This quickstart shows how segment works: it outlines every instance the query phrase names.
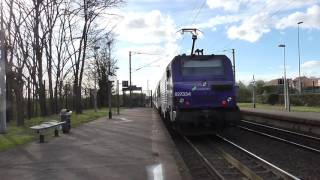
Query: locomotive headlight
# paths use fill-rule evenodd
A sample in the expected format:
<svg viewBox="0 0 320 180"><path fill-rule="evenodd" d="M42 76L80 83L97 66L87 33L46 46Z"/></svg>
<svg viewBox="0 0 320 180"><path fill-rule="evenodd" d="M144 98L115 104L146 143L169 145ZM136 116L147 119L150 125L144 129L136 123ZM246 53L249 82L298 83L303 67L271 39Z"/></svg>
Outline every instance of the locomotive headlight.
<svg viewBox="0 0 320 180"><path fill-rule="evenodd" d="M231 102L233 100L232 97L228 97L227 100L229 102Z"/></svg>
<svg viewBox="0 0 320 180"><path fill-rule="evenodd" d="M179 103L183 104L184 102L184 98L180 98L179 101Z"/></svg>

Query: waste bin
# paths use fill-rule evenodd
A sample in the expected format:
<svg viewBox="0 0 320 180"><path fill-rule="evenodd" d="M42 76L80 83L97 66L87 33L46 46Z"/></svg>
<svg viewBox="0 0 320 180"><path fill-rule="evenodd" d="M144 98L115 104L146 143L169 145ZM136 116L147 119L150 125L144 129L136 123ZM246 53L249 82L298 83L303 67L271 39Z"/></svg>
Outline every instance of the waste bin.
<svg viewBox="0 0 320 180"><path fill-rule="evenodd" d="M71 117L72 111L71 111L68 109L62 109L60 113L60 118L61 122L65 122L66 123L62 124L62 129L63 133L69 133L69 132L71 128Z"/></svg>

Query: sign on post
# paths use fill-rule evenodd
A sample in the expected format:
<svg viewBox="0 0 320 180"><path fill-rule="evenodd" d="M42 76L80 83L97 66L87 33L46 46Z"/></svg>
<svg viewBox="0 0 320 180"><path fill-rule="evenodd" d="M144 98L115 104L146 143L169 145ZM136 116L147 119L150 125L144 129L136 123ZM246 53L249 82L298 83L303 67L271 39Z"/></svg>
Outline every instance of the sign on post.
<svg viewBox="0 0 320 180"><path fill-rule="evenodd" d="M128 81L122 81L122 87L128 87L129 85L128 86Z"/></svg>

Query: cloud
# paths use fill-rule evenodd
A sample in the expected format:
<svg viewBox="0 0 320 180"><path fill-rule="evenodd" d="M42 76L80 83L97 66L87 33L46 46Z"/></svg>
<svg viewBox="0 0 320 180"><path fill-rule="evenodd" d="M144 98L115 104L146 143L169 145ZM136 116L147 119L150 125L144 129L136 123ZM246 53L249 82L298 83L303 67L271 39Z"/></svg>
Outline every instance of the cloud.
<svg viewBox="0 0 320 180"><path fill-rule="evenodd" d="M308 76L315 76L320 77L320 70L319 72L320 66L320 60L312 60L304 62L301 66L302 70L302 74Z"/></svg>
<svg viewBox="0 0 320 180"><path fill-rule="evenodd" d="M124 19L117 27L116 31L118 35L118 40L132 44L158 44L170 42L175 42L179 36L177 36L176 31L176 26L174 22L170 16L163 16L159 10L155 10L145 13L128 12L123 14Z"/></svg>
<svg viewBox="0 0 320 180"><path fill-rule="evenodd" d="M119 61L117 66L121 67L118 71L118 78L124 80L128 80L128 67L129 51L146 53L151 54L157 54L159 55L132 54L132 83L139 86L146 85L146 81L154 79L159 80L164 72L167 65L180 50L180 47L176 41L181 37L180 33L176 33L176 25L173 19L169 16L164 14L158 10L151 10L153 11L141 12L123 11L119 12L123 18L121 22L117 26L115 30L118 48L115 53L115 56ZM149 87L154 87L157 81L149 81ZM145 67L145 66L150 64L150 66Z"/></svg>
<svg viewBox="0 0 320 180"><path fill-rule="evenodd" d="M265 34L269 32L273 29L281 29L281 30L297 26L297 22L304 21L300 28L320 30L320 11L319 0L293 0L289 1L271 0L206 0L207 4L210 9L223 9L225 13L209 18L195 26L204 29L214 29L221 25L225 25L227 29L227 36L231 39L238 39L251 42L256 42ZM303 9L306 8L305 12L301 11L297 11L297 9Z"/></svg>
<svg viewBox="0 0 320 180"><path fill-rule="evenodd" d="M200 29L210 28L214 29L216 26L221 25L234 23L239 21L243 18L242 17L241 15L226 15L224 16L222 15L218 15L211 18L207 21L199 24L193 25L196 27Z"/></svg>
<svg viewBox="0 0 320 180"><path fill-rule="evenodd" d="M236 0L207 0L206 2L209 8L212 9L221 8L225 10L226 11L237 12L239 10L240 6L240 1Z"/></svg>
<svg viewBox="0 0 320 180"><path fill-rule="evenodd" d="M304 22L301 26L301 28L314 29L320 29L320 7L319 5L315 5L309 8L308 8L306 12L296 12L289 15L288 16L281 19L279 21L276 25L276 28L280 29L284 29L290 27L295 27L297 26L297 22L303 21Z"/></svg>
<svg viewBox="0 0 320 180"><path fill-rule="evenodd" d="M229 28L227 32L227 34L230 39L238 39L245 40L251 42L255 42L264 34L269 32L270 30L267 23L266 22L269 17L268 14L262 13L247 18L243 20L242 24L238 26L234 25Z"/></svg>

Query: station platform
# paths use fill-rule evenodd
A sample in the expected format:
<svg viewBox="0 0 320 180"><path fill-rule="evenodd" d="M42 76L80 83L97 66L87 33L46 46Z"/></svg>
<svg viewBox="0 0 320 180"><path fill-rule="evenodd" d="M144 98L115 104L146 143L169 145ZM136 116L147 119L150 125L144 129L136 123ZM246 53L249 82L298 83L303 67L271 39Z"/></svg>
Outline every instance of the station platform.
<svg viewBox="0 0 320 180"><path fill-rule="evenodd" d="M267 109L247 108L240 108L242 116L243 119L277 126L289 129L297 130L302 132L314 134L320 136L320 113L314 112L292 112L272 110Z"/></svg>
<svg viewBox="0 0 320 180"><path fill-rule="evenodd" d="M122 110L119 115L114 115L113 119L102 118L98 120L85 124L71 130L70 134L64 135L60 137L51 139L47 142L42 144L35 142L10 150L4 152L0 152L0 169L1 179L12 180L10 179L39 180L47 179L84 180L92 179L115 180L170 180L191 179L186 167L162 122L156 111L150 108L135 108L131 109Z"/></svg>
<svg viewBox="0 0 320 180"><path fill-rule="evenodd" d="M249 108L241 108L241 111L245 113L252 113L263 114L278 117L284 117L288 119L300 119L302 120L311 122L312 121L319 121L320 124L320 113L314 112L293 112L281 111L265 109Z"/></svg>

